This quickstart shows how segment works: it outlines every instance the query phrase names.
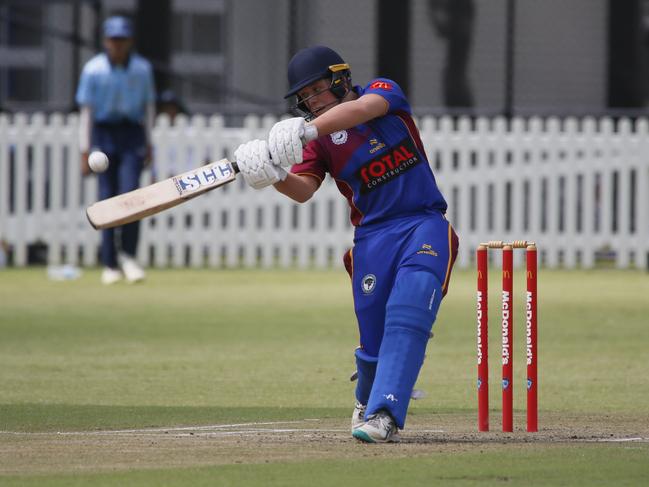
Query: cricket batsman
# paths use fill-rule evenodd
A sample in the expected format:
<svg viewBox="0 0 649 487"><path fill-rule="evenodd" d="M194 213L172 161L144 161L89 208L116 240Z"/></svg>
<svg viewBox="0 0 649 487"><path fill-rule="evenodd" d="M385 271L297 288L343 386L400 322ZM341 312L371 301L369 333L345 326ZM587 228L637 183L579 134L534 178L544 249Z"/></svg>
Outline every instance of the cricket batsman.
<svg viewBox="0 0 649 487"><path fill-rule="evenodd" d="M327 172L334 179L339 190L349 203L351 222L355 226L354 245L344 259L352 281L354 304L360 335L360 344L355 353L358 376L355 406L352 419L352 436L366 443L399 441L398 431L404 428L410 397L423 362L426 346L443 297L446 293L458 246L458 237L445 217L447 204L437 185L407 101L400 87L391 79L375 78L363 87L352 85L350 67L336 52L326 46L315 46L298 51L288 65L289 90L286 97L294 99L294 109L302 116L281 121L273 126L267 140L254 140L240 146L235 153L236 161L247 183L257 190L270 185L296 202L306 202L318 190Z"/></svg>

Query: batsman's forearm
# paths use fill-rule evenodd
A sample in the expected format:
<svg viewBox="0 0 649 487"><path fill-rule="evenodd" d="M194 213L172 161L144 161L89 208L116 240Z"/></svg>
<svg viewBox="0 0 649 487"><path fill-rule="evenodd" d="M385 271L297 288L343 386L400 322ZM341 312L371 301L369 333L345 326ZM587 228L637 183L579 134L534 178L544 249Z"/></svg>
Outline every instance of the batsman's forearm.
<svg viewBox="0 0 649 487"><path fill-rule="evenodd" d="M299 175L288 173L287 177L284 181L280 181L274 184L275 189L281 193L298 202L303 203L309 200L313 195L319 186L319 182L315 177L303 175Z"/></svg>
<svg viewBox="0 0 649 487"><path fill-rule="evenodd" d="M309 123L316 126L319 136L328 135L336 131L348 129L378 117L385 115L389 107L388 102L381 96L374 94L368 94L357 99L345 102L333 107Z"/></svg>

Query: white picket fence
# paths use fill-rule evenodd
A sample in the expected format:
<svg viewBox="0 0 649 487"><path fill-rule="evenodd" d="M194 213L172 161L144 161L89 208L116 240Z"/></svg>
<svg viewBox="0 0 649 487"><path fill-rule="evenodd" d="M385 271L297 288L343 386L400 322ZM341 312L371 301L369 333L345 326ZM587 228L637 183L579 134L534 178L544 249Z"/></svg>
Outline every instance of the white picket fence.
<svg viewBox="0 0 649 487"><path fill-rule="evenodd" d="M644 268L649 262L649 124L647 120L581 119L499 119L425 118L418 120L426 150L438 182L449 203L449 216L460 237L459 267L471 265L476 245L483 240L536 240L540 250L542 265L592 268L601 257L611 259L618 268ZM353 244L347 204L329 178L311 201L299 206L270 188L256 192L241 180L143 222L138 258L145 266L234 267L325 267L342 265L342 254ZM0 238L12 245L14 265L26 265L29 245L39 241L48 245L48 263L57 264L96 265L99 234L86 222L85 207L96 199L96 179L80 177L76 116L19 114L10 118L0 114ZM164 116L158 119L154 132L155 169L144 174L143 184L194 168L208 161L230 156L240 142L266 136L274 117L248 117L242 127L225 127L222 116L188 118L180 117L172 127Z"/></svg>

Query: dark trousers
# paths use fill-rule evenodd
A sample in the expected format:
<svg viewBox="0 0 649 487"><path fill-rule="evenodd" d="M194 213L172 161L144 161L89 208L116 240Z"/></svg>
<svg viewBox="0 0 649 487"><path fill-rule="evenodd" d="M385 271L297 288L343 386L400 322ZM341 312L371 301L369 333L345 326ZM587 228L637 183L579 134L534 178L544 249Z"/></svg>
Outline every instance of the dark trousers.
<svg viewBox="0 0 649 487"><path fill-rule="evenodd" d="M106 125L100 124L93 127L93 149L98 149L106 153L110 162L108 169L98 175L98 186L99 200L104 199L139 188L140 177L146 152L146 145L143 128L139 125L133 124ZM139 221L116 228L103 230L102 235L100 255L102 264L107 267L117 268L117 253L120 251L131 256L135 256L139 237Z"/></svg>

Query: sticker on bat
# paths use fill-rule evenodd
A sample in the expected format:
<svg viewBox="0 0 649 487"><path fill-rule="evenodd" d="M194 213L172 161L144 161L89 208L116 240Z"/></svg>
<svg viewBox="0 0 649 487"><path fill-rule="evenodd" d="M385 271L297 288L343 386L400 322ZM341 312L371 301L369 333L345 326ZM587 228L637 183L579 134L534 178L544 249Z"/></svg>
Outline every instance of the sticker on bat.
<svg viewBox="0 0 649 487"><path fill-rule="evenodd" d="M173 178L173 181L180 196L184 196L200 189L204 189L211 186L218 186L232 179L234 172L231 165L226 162L220 162L205 166Z"/></svg>

